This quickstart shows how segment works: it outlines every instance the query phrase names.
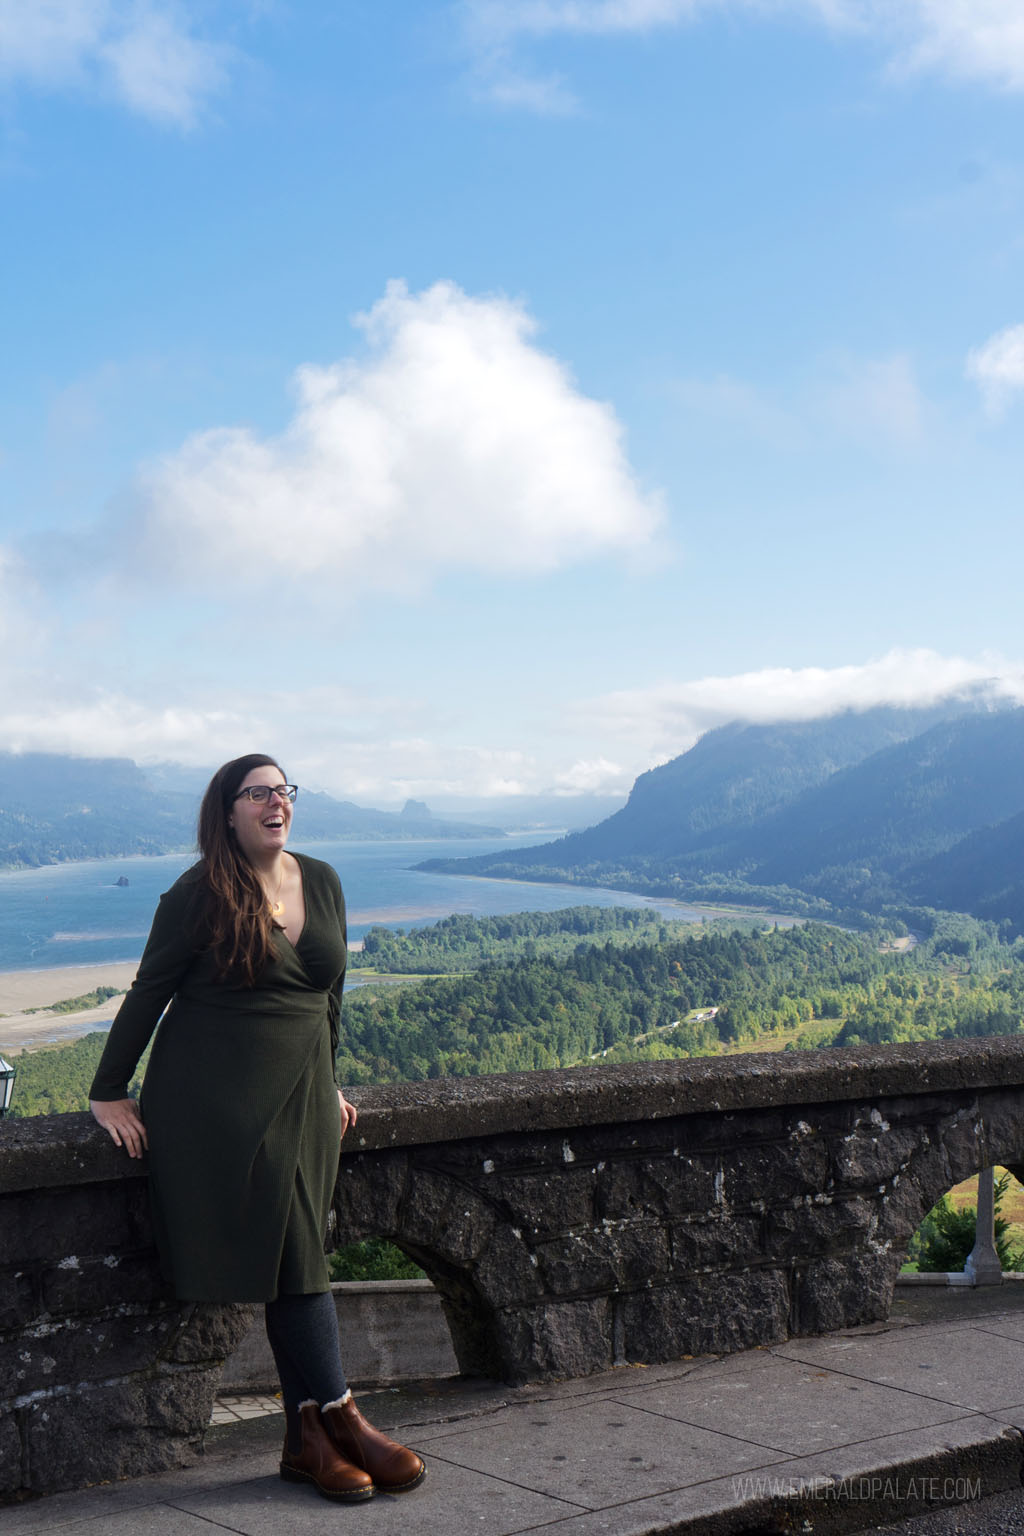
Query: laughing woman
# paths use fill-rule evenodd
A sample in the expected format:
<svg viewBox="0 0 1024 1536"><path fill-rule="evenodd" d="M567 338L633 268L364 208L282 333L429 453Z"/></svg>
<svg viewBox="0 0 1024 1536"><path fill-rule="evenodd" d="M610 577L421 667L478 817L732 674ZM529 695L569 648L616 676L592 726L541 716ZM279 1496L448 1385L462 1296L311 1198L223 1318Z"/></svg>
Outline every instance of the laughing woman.
<svg viewBox="0 0 1024 1536"><path fill-rule="evenodd" d="M265 1302L267 1331L279 1373L287 1418L281 1477L311 1482L328 1498L354 1500L412 1489L426 1476L420 1457L379 1433L360 1415L345 1381L323 1244L342 1139L358 1114L333 1080L346 952L345 908L338 876L327 863L285 851L296 793L273 758L254 753L225 764L212 779L202 802L199 823L200 859L162 897L135 981L115 1020L89 1095L93 1116L133 1158L148 1150L153 1219L164 1273L182 1301ZM128 1097L128 1083L162 1013L139 1103Z"/></svg>

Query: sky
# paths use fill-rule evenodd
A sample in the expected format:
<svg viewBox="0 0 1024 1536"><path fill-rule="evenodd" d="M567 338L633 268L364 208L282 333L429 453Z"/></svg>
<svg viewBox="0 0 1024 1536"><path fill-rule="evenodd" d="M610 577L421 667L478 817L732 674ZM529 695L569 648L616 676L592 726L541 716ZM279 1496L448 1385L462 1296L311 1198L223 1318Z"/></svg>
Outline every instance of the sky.
<svg viewBox="0 0 1024 1536"><path fill-rule="evenodd" d="M295 781L367 804L481 802L509 796L625 794L636 775L728 720L804 719L850 707L927 702L972 685L1024 702L1020 595L1024 461L1024 12L1015 0L275 0L0 0L0 747L209 766L252 749L276 754Z"/></svg>

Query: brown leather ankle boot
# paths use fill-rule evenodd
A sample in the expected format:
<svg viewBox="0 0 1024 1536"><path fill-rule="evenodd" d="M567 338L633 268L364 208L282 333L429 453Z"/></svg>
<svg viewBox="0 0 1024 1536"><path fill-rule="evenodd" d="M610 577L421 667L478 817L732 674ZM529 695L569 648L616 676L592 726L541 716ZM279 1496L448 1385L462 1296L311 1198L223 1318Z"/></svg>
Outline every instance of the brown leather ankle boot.
<svg viewBox="0 0 1024 1536"><path fill-rule="evenodd" d="M363 1417L349 1393L341 1399L323 1406L322 1416L335 1446L341 1455L366 1471L379 1492L399 1493L413 1489L426 1477L426 1466L416 1453L398 1444L376 1429Z"/></svg>
<svg viewBox="0 0 1024 1536"><path fill-rule="evenodd" d="M294 1482L307 1481L313 1483L322 1496L333 1500L356 1501L372 1498L375 1491L373 1480L364 1470L344 1458L324 1426L318 1403L307 1399L299 1408L302 1436L301 1450L297 1454L290 1451L287 1433L280 1465L281 1479Z"/></svg>

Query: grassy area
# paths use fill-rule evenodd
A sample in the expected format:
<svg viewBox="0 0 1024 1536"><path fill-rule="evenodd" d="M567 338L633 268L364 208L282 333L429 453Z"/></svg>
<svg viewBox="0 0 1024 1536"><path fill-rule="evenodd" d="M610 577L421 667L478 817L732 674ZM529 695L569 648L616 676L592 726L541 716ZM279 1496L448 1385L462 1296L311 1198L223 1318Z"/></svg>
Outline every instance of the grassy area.
<svg viewBox="0 0 1024 1536"><path fill-rule="evenodd" d="M722 1044L715 1054L726 1055L748 1054L752 1052L769 1053L784 1051L789 1047L814 1048L830 1045L842 1026L842 1020L828 1020L818 1024L802 1023L789 1029L782 1028L764 1033L754 1040L747 1039Z"/></svg>
<svg viewBox="0 0 1024 1536"><path fill-rule="evenodd" d="M91 992L43 1006L24 1008L23 1013L30 1014L45 1012L59 1014L67 1014L92 1009L100 1006L111 998L122 994L124 989L106 985L95 988Z"/></svg>
<svg viewBox="0 0 1024 1536"><path fill-rule="evenodd" d="M397 972L379 971L373 967L365 966L356 971L349 971L347 977L349 984L361 988L370 983L404 984L438 979L438 972ZM446 977L461 977L468 974L464 971L454 971L442 974Z"/></svg>

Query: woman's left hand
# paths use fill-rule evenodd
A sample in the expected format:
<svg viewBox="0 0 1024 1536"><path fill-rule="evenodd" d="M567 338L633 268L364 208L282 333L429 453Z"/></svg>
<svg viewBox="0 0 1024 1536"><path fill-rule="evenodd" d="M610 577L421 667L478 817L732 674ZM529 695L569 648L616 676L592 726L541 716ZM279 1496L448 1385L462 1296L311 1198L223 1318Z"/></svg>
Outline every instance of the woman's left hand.
<svg viewBox="0 0 1024 1536"><path fill-rule="evenodd" d="M338 1094L341 1127L340 1134L343 1139L347 1130L355 1126L358 1116L356 1107L347 1101L339 1087Z"/></svg>

